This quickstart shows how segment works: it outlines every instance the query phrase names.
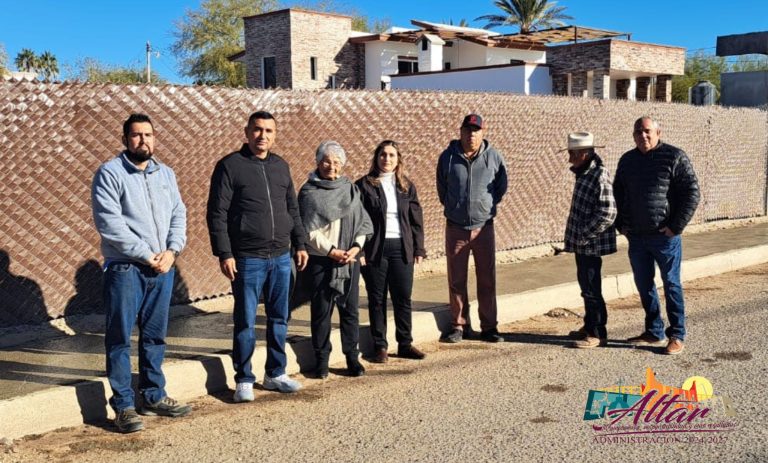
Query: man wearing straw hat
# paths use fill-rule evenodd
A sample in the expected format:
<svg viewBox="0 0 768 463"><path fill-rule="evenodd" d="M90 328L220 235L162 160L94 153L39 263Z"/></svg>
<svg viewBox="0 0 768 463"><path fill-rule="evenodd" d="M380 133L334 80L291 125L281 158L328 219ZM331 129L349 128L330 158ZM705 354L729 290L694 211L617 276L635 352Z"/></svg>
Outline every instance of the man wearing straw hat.
<svg viewBox="0 0 768 463"><path fill-rule="evenodd" d="M607 319L606 305L602 295L601 278L602 256L616 252L616 237L613 223L617 213L610 176L601 159L595 151L594 136L588 132L576 132L568 135L567 147L560 152L568 150L571 169L576 178L569 215L565 232L565 251L575 253L578 280L585 307L584 326L570 335L579 338L573 345L577 348L593 348L606 345L607 337L606 323Z"/></svg>

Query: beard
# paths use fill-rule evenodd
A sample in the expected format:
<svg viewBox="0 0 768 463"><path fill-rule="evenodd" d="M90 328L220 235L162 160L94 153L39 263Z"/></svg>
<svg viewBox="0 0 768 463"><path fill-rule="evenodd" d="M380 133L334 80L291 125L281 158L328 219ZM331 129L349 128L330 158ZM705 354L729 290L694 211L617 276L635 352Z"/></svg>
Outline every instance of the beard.
<svg viewBox="0 0 768 463"><path fill-rule="evenodd" d="M147 161L151 159L153 155L153 153L149 151L136 152L132 152L126 149L126 154L128 158L131 162L135 164L139 164Z"/></svg>

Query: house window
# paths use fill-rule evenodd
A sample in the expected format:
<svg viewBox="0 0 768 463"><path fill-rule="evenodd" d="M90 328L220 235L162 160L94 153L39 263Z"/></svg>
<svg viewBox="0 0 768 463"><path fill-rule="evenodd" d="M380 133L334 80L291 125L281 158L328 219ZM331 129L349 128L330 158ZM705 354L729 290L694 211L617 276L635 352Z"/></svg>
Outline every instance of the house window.
<svg viewBox="0 0 768 463"><path fill-rule="evenodd" d="M311 80L317 80L317 74L318 76L317 69L317 58L315 57L310 57L310 68Z"/></svg>
<svg viewBox="0 0 768 463"><path fill-rule="evenodd" d="M264 57L262 60L262 88L277 88L276 75L276 61L274 56L270 57Z"/></svg>
<svg viewBox="0 0 768 463"><path fill-rule="evenodd" d="M444 65L444 70L450 70L451 68L451 63L449 62L445 62Z"/></svg>
<svg viewBox="0 0 768 463"><path fill-rule="evenodd" d="M423 37L422 41L422 45L421 47L422 51L427 51L428 49L428 39L425 37Z"/></svg>
<svg viewBox="0 0 768 463"><path fill-rule="evenodd" d="M329 76L329 87L332 89L337 89L336 76L335 74Z"/></svg>
<svg viewBox="0 0 768 463"><path fill-rule="evenodd" d="M418 61L415 59L398 59L398 74L403 74L418 73Z"/></svg>

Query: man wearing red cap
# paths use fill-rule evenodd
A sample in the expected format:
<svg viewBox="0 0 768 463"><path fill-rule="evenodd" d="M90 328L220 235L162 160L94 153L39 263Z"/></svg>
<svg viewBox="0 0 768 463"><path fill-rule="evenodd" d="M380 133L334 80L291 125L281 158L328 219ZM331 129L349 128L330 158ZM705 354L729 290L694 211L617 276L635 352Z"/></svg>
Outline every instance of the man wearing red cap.
<svg viewBox="0 0 768 463"><path fill-rule="evenodd" d="M474 256L476 270L478 307L481 326L481 339L488 342L504 341L497 329L496 282L495 273L495 236L493 220L496 214L496 207L507 190L507 174L504 159L484 138L484 120L479 114L469 114L464 119L460 129L460 139L452 141L439 158L436 175L438 195L446 218L446 251L452 328L442 338L443 342L458 343L469 333L467 279L470 250Z"/></svg>

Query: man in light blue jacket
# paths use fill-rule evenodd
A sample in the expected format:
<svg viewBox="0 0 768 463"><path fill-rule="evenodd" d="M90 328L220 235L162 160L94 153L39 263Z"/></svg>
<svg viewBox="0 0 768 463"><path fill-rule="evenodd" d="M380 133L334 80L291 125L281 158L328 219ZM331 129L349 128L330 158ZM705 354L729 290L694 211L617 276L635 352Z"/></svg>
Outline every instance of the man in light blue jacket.
<svg viewBox="0 0 768 463"><path fill-rule="evenodd" d="M146 415L183 416L191 412L191 407L168 397L165 391L165 378L161 368L165 352L165 340L174 279L174 263L186 242L186 209L181 199L174 172L167 166L154 159L154 130L149 116L133 113L123 124L123 142L126 149L116 157L100 166L93 179L92 192L92 205L95 225L101 237L101 248L105 261L103 301L106 313L105 345L107 374L113 394L109 401L116 414L115 425L121 433L143 430L143 423L137 413L131 386L130 338L134 322L139 325L139 391L143 399L139 413Z"/></svg>

